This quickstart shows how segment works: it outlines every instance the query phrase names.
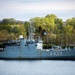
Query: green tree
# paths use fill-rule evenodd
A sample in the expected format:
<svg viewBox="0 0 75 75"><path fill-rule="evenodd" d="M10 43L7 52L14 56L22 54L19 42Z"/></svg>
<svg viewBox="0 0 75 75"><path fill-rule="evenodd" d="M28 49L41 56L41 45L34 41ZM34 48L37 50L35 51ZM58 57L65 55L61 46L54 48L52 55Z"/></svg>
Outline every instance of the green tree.
<svg viewBox="0 0 75 75"><path fill-rule="evenodd" d="M66 25L70 25L74 27L75 29L75 18L70 18L72 19L68 19L67 18Z"/></svg>
<svg viewBox="0 0 75 75"><path fill-rule="evenodd" d="M5 18L2 20L2 24L5 25L14 25L16 23L15 19L11 18Z"/></svg>

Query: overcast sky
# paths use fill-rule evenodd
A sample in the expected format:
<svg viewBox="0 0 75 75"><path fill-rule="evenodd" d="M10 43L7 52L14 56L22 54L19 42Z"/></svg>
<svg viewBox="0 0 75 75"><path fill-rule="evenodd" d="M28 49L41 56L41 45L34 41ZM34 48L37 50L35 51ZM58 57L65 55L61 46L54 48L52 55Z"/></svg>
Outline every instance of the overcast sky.
<svg viewBox="0 0 75 75"><path fill-rule="evenodd" d="M62 19L64 20L62 21L64 21L69 18L75 17L75 0L0 0L0 20L4 19L5 18L15 18L16 20L20 20L27 21L31 19L31 18L38 17L44 17L48 14L54 14L58 17Z"/></svg>

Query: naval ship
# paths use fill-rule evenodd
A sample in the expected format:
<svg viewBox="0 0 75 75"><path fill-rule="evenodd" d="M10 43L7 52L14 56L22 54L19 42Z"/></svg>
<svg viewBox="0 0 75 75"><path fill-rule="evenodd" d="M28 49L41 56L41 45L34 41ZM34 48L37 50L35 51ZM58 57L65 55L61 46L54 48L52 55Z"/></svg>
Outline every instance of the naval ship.
<svg viewBox="0 0 75 75"><path fill-rule="evenodd" d="M0 47L0 59L62 59L60 60L65 59L75 59L75 47L73 48L68 47L67 49L67 47L65 48L64 49L59 46L52 46L52 48L48 49L43 49L43 43L42 39L38 36L36 40L35 38L34 40L33 35L31 24L30 26L31 30L30 29L29 38L25 39L24 39L22 35L20 35L18 40L13 40L6 42L2 43L3 46Z"/></svg>

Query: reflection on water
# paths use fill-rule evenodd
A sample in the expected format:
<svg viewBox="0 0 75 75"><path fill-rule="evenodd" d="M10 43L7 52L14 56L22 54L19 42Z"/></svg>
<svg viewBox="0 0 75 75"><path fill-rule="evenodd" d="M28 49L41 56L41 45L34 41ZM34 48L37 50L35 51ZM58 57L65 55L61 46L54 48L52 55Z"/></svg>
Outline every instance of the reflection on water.
<svg viewBox="0 0 75 75"><path fill-rule="evenodd" d="M75 75L75 61L58 61L52 60L54 61L50 60L36 60L30 61L32 60L28 61L30 60L0 60L0 75Z"/></svg>

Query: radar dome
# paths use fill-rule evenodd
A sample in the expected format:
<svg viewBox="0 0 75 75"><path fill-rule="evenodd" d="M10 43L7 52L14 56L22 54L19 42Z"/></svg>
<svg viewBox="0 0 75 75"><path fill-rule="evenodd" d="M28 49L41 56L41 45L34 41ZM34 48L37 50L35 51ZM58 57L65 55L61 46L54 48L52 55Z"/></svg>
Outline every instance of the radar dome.
<svg viewBox="0 0 75 75"><path fill-rule="evenodd" d="M19 39L23 39L23 35L21 35L20 34Z"/></svg>

